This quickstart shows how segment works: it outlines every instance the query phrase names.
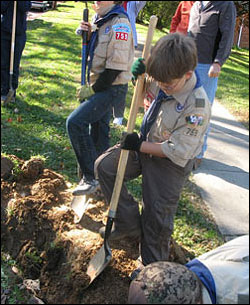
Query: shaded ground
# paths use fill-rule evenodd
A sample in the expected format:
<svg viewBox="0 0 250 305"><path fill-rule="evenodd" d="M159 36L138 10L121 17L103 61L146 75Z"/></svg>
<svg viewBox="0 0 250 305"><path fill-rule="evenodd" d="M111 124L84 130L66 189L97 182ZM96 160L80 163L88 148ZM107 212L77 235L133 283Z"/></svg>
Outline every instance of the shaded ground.
<svg viewBox="0 0 250 305"><path fill-rule="evenodd" d="M111 244L112 251L112 262L92 284L87 288L89 281L86 271L89 261L103 244L103 241L97 233L100 227L105 225L107 206L103 201L94 200L79 225L74 223L74 214L70 206L72 196L62 176L48 169L43 169L43 162L37 158L25 162L14 156L10 156L1 159L2 170L1 174L1 237L3 249L15 259L20 267L23 277L27 279L39 280L40 288L33 292L40 299L49 304L126 304L129 285L129 275L136 267L136 260L139 255L139 246L138 241L124 240ZM185 264L188 254L173 241L171 256L171 260ZM9 158L16 161L10 162Z"/></svg>

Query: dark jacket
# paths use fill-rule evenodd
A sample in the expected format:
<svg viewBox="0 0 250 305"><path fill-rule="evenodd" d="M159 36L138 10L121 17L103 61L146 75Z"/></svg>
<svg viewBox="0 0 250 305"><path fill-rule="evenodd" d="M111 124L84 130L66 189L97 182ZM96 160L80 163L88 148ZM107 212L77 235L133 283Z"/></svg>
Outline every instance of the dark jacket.
<svg viewBox="0 0 250 305"><path fill-rule="evenodd" d="M202 1L196 1L192 8L190 18L189 29L188 31L190 36L194 37L198 51L198 62L204 64L211 64L214 62L218 62L222 66L230 55L234 37L234 32L236 20L236 9L233 1L210 1L203 9L202 5Z"/></svg>
<svg viewBox="0 0 250 305"><path fill-rule="evenodd" d="M27 12L30 10L31 6L31 1L17 1L17 10L16 31L16 35L21 35L25 34L27 27L27 22L26 20L27 16ZM13 12L14 5L14 1L1 1L1 13L2 17L1 24L1 32L3 31L8 33L12 33Z"/></svg>

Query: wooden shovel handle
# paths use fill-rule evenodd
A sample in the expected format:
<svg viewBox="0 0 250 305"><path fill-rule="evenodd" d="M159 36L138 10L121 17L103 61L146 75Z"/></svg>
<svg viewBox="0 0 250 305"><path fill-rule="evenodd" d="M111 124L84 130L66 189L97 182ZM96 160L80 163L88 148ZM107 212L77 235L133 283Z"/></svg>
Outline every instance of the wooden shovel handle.
<svg viewBox="0 0 250 305"><path fill-rule="evenodd" d="M16 17L17 5L17 1L14 1L13 15L12 30L11 48L10 59L10 74L13 74L14 58L15 41L16 24Z"/></svg>
<svg viewBox="0 0 250 305"><path fill-rule="evenodd" d="M128 150L121 150L121 153L119 161L117 173L114 187L111 199L108 217L115 218L116 212L121 190L128 158L129 152ZM129 133L133 132L135 126L137 114L141 100L143 97L144 79L144 75L138 76L138 78L134 92L127 125L127 132ZM145 44L143 52L142 57L146 60L150 54L150 50L154 32L158 19L156 16L151 16L150 21L149 27Z"/></svg>

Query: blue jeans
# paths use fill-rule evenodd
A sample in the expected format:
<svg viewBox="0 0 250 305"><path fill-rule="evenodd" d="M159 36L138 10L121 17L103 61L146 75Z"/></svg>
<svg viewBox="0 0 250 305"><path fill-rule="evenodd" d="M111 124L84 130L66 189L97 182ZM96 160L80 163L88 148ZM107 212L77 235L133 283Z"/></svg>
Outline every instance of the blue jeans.
<svg viewBox="0 0 250 305"><path fill-rule="evenodd" d="M10 60L11 40L11 34L8 33L4 31L1 31L1 95L7 95L9 91L10 87ZM22 34L24 35L17 35L15 41L14 55L13 72L12 85L13 89L17 89L18 87L19 70L22 53L24 49L26 42L26 34Z"/></svg>
<svg viewBox="0 0 250 305"><path fill-rule="evenodd" d="M80 105L77 109L73 111L67 119L66 126L69 137L84 178L88 180L94 179L94 163L98 156L110 147L109 140L109 133L110 129L109 124L112 113L112 108L115 104L117 102L126 97L128 86L127 84L124 85L114 85L105 91L97 93L92 96L87 100L80 104Z"/></svg>
<svg viewBox="0 0 250 305"><path fill-rule="evenodd" d="M208 75L209 70L211 66L211 64L201 64L199 63L196 69L200 77L201 81L212 107L214 101L217 89L218 83L218 78L210 78ZM207 149L207 140L210 130L210 125L209 125L204 137L204 142L201 153L196 157L199 158L203 158L205 153Z"/></svg>

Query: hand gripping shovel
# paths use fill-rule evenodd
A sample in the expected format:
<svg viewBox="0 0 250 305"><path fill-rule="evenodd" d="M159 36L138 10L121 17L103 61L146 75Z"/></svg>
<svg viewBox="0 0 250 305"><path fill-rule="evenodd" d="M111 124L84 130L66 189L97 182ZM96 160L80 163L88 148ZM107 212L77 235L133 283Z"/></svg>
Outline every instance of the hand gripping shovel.
<svg viewBox="0 0 250 305"><path fill-rule="evenodd" d="M75 213L74 221L75 223L79 223L84 213L88 206L90 199L91 198L87 195L82 195L78 196L74 196L74 197L71 203L71 207ZM85 85L86 83L86 77L87 57L87 48L88 32L84 31L83 30L82 39L82 59L81 80L81 85ZM86 7L83 12L83 20L87 22L88 22L88 14L87 1L84 1L86 6ZM78 174L79 178L82 178L82 174L80 169L79 164L77 165L78 169Z"/></svg>
<svg viewBox="0 0 250 305"><path fill-rule="evenodd" d="M88 266L87 274L90 278L90 285L94 280L106 267L110 262L112 258L112 253L108 243L108 241L116 214L119 199L125 171L129 153L129 151L125 150L121 150L117 173L114 187L111 199L107 222L105 230L104 244L91 260ZM129 133L133 132L136 120L138 110L142 97L143 99L144 76L140 76L137 81L136 86L133 97L127 127L127 132ZM146 59L148 58L150 51L154 30L156 26L158 18L155 16L151 16L150 21L146 42L144 48L142 57Z"/></svg>
<svg viewBox="0 0 250 305"><path fill-rule="evenodd" d="M13 77L13 73L14 59L15 41L16 23L16 17L17 5L17 1L14 1L13 15L12 30L11 46L10 57L10 71L9 82L9 86L10 88L5 101L4 100L4 105L6 105L10 102L13 97L15 93L15 91L13 88L13 83L12 85Z"/></svg>

